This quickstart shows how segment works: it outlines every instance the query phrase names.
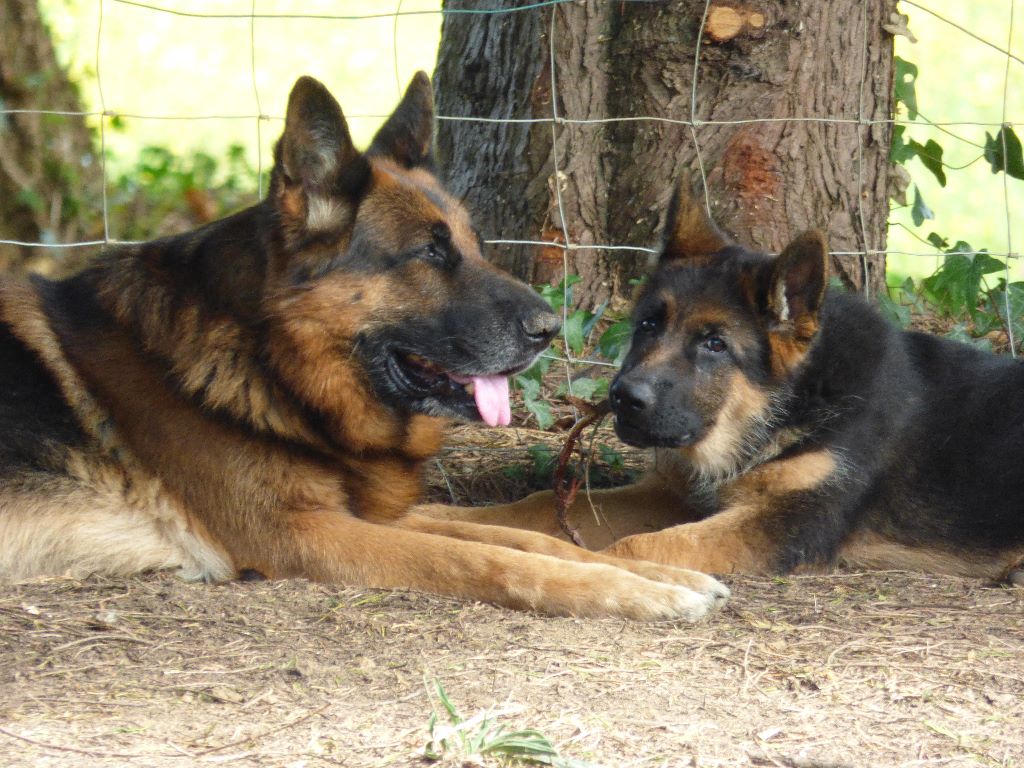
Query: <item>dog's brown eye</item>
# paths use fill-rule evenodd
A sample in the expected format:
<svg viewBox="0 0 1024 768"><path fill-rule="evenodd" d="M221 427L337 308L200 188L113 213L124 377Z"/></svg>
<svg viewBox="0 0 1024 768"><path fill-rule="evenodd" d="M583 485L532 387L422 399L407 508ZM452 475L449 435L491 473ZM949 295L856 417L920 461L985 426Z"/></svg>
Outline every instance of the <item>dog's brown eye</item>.
<svg viewBox="0 0 1024 768"><path fill-rule="evenodd" d="M704 348L713 353L721 353L727 350L727 344L719 337L715 336L711 336L704 341L703 344Z"/></svg>

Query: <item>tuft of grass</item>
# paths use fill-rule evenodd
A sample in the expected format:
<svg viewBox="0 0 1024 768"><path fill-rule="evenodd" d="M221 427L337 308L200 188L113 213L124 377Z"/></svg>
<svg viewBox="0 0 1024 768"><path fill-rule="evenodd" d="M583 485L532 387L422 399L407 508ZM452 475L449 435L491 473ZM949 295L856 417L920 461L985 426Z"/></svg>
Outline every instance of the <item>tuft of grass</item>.
<svg viewBox="0 0 1024 768"><path fill-rule="evenodd" d="M434 678L429 685L443 709L442 717L435 708L428 721L429 740L424 748L424 756L429 760L455 759L465 763L485 765L484 758L493 758L501 765L547 765L559 768L595 768L587 763L560 756L550 740L535 729L509 730L495 719L498 713L483 711L467 718L463 717L451 701L441 683Z"/></svg>

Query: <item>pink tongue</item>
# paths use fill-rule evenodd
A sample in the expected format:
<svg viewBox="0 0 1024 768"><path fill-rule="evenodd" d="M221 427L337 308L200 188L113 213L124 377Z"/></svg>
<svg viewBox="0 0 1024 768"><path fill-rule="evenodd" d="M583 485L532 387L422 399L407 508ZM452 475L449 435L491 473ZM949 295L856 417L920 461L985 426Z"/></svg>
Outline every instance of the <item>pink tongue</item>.
<svg viewBox="0 0 1024 768"><path fill-rule="evenodd" d="M491 426L501 425L506 426L510 424L511 416L508 378L503 376L492 376L488 377L473 377L474 395L478 410L484 422Z"/></svg>

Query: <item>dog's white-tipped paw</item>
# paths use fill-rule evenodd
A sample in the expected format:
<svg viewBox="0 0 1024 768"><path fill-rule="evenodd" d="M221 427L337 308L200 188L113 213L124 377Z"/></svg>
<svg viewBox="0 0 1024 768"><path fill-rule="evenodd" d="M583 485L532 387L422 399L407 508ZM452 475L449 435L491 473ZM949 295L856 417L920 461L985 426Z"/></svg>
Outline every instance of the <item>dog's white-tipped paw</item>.
<svg viewBox="0 0 1024 768"><path fill-rule="evenodd" d="M607 597L608 612L637 620L652 621L682 620L691 622L698 621L721 607L728 598L728 588L711 578L706 589L698 591L687 586L634 577L638 583L631 585L624 585L622 590L617 589L609 590Z"/></svg>
<svg viewBox="0 0 1024 768"><path fill-rule="evenodd" d="M713 610L721 607L726 603L730 595L730 591L726 586L710 575L697 571L641 561L623 561L623 567L647 579L685 587L706 597Z"/></svg>
<svg viewBox="0 0 1024 768"><path fill-rule="evenodd" d="M717 610L725 605L730 597L731 593L728 587L712 577L704 575L709 582L706 588L702 591L711 604L713 610Z"/></svg>

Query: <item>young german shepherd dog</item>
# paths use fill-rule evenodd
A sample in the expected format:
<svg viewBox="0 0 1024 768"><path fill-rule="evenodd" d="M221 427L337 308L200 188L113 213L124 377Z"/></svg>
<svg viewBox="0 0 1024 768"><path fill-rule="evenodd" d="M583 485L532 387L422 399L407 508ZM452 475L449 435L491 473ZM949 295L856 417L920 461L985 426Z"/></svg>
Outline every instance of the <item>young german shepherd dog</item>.
<svg viewBox="0 0 1024 768"><path fill-rule="evenodd" d="M354 149L340 106L318 81L302 77L292 90L267 198L252 208L187 234L105 251L91 267L63 281L0 281L0 581L51 574L124 573L176 568L188 579L226 580L244 572L374 587L404 587L558 614L615 615L640 619L696 619L725 601L726 589L704 574L584 552L555 539L527 532L444 522L406 514L421 493L421 466L437 452L446 418L481 419L493 424L508 422L508 375L528 366L558 330L559 322L532 290L487 264L466 211L444 191L431 170L433 111L429 79L420 72L365 154Z"/></svg>
<svg viewBox="0 0 1024 768"><path fill-rule="evenodd" d="M667 218L666 235L656 270L636 299L632 347L609 392L618 435L629 444L656 449L652 469L639 485L593 494L599 520L582 494L569 514L588 545L615 554L716 573L739 572L781 573L820 568L841 561L858 567L906 569L1021 581L1024 545L1024 364L930 335L898 330L857 295L826 290L827 246L817 231L798 236L776 259L734 244L719 232L692 198L677 191ZM434 506L423 511L435 516L516 525L557 534L551 494L540 493L515 504L468 512Z"/></svg>

